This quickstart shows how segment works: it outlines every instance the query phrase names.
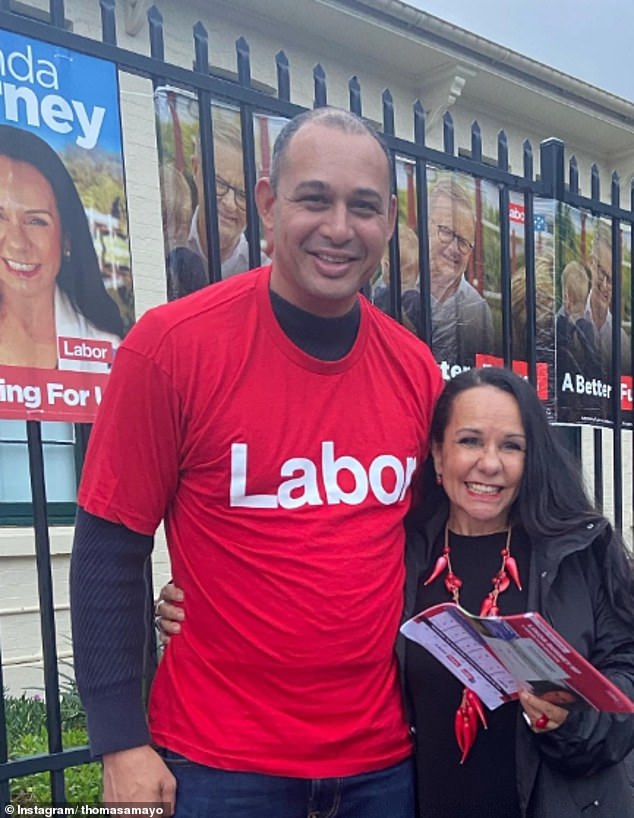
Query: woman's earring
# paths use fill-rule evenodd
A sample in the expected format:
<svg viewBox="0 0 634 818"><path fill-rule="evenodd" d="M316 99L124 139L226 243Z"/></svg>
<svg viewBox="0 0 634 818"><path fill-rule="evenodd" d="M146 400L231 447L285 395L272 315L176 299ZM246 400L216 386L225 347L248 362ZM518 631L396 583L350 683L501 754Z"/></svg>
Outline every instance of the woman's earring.
<svg viewBox="0 0 634 818"><path fill-rule="evenodd" d="M63 251L63 256L66 260L70 259L71 255L71 251L69 246L65 244Z"/></svg>
<svg viewBox="0 0 634 818"><path fill-rule="evenodd" d="M441 486L443 481L442 478L442 474L438 472L436 474L436 481L437 485Z"/></svg>

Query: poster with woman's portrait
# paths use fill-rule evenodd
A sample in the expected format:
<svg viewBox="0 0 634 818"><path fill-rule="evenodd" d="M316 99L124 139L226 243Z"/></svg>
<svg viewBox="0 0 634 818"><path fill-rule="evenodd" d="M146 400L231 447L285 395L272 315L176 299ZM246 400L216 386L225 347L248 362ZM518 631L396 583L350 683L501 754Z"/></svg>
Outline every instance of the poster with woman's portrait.
<svg viewBox="0 0 634 818"><path fill-rule="evenodd" d="M557 418L561 423L578 423L597 426L612 426L613 401L620 401L625 426L631 427L632 413L631 327L630 294L631 270L631 232L628 227L620 226L617 237L613 235L611 222L580 209L561 203L557 206L556 235L556 281L557 287L556 358ZM621 313L617 318L612 314L614 261L620 257ZM620 373L619 393L615 396L613 382L614 334L618 334L620 347L619 367Z"/></svg>
<svg viewBox="0 0 634 818"><path fill-rule="evenodd" d="M0 418L8 418L92 422L118 347L134 320L134 311L116 68L113 64L10 32L0 31L1 75L0 118Z"/></svg>
<svg viewBox="0 0 634 818"><path fill-rule="evenodd" d="M476 365L483 356L499 356L501 352L499 198L497 186L469 175L427 166L428 190L429 283L432 327L431 348L446 380L464 369ZM421 335L421 284L420 270L425 264L419 264L414 164L398 158L396 163L399 212L399 239L402 321ZM372 289L373 301L382 309L389 312L389 268L385 264Z"/></svg>
<svg viewBox="0 0 634 818"><path fill-rule="evenodd" d="M182 90L163 87L155 91L155 107L159 155L163 227L164 233L168 300L172 300L206 286L212 279L205 213L205 193L197 96ZM212 106L214 175L220 264L220 278L224 279L249 269L249 247L246 235L247 219L247 201L253 192L246 190L240 113L237 108L214 102ZM273 144L286 119L255 113L253 120L254 130L255 164L258 176L268 175ZM263 237L260 248L262 264L268 263L271 250Z"/></svg>

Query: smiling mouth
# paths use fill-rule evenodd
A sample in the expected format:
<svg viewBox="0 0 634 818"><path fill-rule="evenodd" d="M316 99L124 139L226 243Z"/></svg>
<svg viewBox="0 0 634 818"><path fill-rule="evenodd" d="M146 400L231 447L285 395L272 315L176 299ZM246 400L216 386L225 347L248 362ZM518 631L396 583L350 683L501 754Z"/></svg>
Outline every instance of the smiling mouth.
<svg viewBox="0 0 634 818"><path fill-rule="evenodd" d="M478 483L468 482L464 485L466 485L467 489L473 493L482 495L493 496L499 494L502 490L502 488L498 486L494 486Z"/></svg>
<svg viewBox="0 0 634 818"><path fill-rule="evenodd" d="M25 276L29 276L36 272L39 266L38 264L29 263L25 263L6 258L4 258L4 262L11 271L19 275Z"/></svg>
<svg viewBox="0 0 634 818"><path fill-rule="evenodd" d="M352 263L355 259L354 257L350 256L341 257L343 256L332 255L328 253L316 251L312 253L313 256L324 263L338 265L346 265Z"/></svg>

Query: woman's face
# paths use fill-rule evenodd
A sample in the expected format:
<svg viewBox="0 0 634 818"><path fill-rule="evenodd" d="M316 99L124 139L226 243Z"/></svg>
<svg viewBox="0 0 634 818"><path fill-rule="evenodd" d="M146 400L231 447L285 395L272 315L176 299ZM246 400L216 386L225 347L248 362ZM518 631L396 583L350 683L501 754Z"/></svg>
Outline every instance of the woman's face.
<svg viewBox="0 0 634 818"><path fill-rule="evenodd" d="M63 242L61 220L53 190L45 177L30 164L0 155L0 293L5 297L14 294L29 296L53 290L60 267Z"/></svg>
<svg viewBox="0 0 634 818"><path fill-rule="evenodd" d="M442 475L443 486L450 500L449 526L452 530L465 535L480 535L502 530L507 527L510 508L518 494L525 463L526 439L518 404L513 396L495 387L486 385L472 388L459 393L454 401L442 443L431 445L436 472Z"/></svg>

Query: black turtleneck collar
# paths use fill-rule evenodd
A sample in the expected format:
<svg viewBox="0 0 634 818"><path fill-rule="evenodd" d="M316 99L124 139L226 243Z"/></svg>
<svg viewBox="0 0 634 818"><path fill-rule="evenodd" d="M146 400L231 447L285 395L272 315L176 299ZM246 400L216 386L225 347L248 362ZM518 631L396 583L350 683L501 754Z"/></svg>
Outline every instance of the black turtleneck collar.
<svg viewBox="0 0 634 818"><path fill-rule="evenodd" d="M360 323L360 305L358 299L350 311L343 316L333 317L322 317L298 308L273 291L269 289L272 308L279 325L290 340L305 353L322 361L336 361L346 356L352 348L356 339Z"/></svg>

